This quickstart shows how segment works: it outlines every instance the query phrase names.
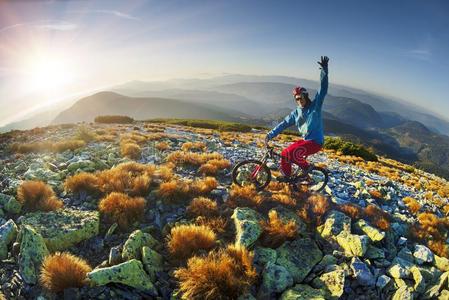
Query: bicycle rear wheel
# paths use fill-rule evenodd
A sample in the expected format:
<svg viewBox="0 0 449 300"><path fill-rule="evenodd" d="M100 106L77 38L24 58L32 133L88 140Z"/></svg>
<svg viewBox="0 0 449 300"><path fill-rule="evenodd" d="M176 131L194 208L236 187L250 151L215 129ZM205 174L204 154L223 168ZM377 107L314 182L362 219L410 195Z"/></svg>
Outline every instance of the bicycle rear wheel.
<svg viewBox="0 0 449 300"><path fill-rule="evenodd" d="M257 190L263 189L268 185L271 180L271 172L269 168L259 160L249 159L251 160L245 160L240 162L233 168L232 173L232 178L234 183L240 186L249 185L254 185Z"/></svg>
<svg viewBox="0 0 449 300"><path fill-rule="evenodd" d="M315 166L304 176L299 175L296 182L293 186L296 191L303 191L307 190L307 191L316 193L322 191L326 186L329 179L329 175L327 170L320 167Z"/></svg>

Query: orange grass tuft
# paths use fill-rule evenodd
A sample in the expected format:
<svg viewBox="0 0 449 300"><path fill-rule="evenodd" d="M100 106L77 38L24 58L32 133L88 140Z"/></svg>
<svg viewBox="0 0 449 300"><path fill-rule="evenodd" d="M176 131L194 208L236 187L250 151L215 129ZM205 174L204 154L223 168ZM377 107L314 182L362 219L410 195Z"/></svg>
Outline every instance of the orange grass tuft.
<svg viewBox="0 0 449 300"><path fill-rule="evenodd" d="M181 146L181 150L184 151L189 151L193 150L200 151L205 151L206 149L206 144L202 142L186 142Z"/></svg>
<svg viewBox="0 0 449 300"><path fill-rule="evenodd" d="M439 256L447 258L449 257L449 250L448 246L445 241L435 240L429 240L427 243L428 247L436 254Z"/></svg>
<svg viewBox="0 0 449 300"><path fill-rule="evenodd" d="M63 207L63 202L55 196L53 189L48 185L41 181L25 181L18 187L17 194L17 199L22 205L24 210L29 212L36 211L52 211Z"/></svg>
<svg viewBox="0 0 449 300"><path fill-rule="evenodd" d="M409 210L412 214L416 214L421 208L421 206L418 202L418 201L413 198L409 197L405 197L402 199L404 203L405 203Z"/></svg>
<svg viewBox="0 0 449 300"><path fill-rule="evenodd" d="M217 233L221 233L225 232L228 223L226 219L221 217L214 217L210 218L202 216L196 217L195 224L200 226L203 225L208 227Z"/></svg>
<svg viewBox="0 0 449 300"><path fill-rule="evenodd" d="M286 241L295 239L298 233L298 226L294 220L291 220L285 223L279 217L275 210L271 210L268 215L268 222L264 221L261 222L261 226L263 230L263 232L260 239L263 246L265 247L276 248L282 245Z"/></svg>
<svg viewBox="0 0 449 300"><path fill-rule="evenodd" d="M216 202L208 198L204 197L197 197L192 200L186 211L189 215L197 217L198 216L212 217L218 215L218 211L217 204Z"/></svg>
<svg viewBox="0 0 449 300"><path fill-rule="evenodd" d="M41 267L40 282L45 289L55 293L60 292L67 288L81 288L86 282L86 276L92 269L86 261L69 253L65 252L61 253L57 252L56 253L46 256Z"/></svg>
<svg viewBox="0 0 449 300"><path fill-rule="evenodd" d="M371 224L380 229L385 231L389 229L390 227L390 215L377 206L373 204L369 204L364 210L363 212L365 217L368 219Z"/></svg>
<svg viewBox="0 0 449 300"><path fill-rule="evenodd" d="M363 209L359 206L354 204L348 203L346 204L338 205L337 208L339 210L350 217L353 221L354 220L361 218L363 211Z"/></svg>
<svg viewBox="0 0 449 300"><path fill-rule="evenodd" d="M199 173L205 175L213 175L217 174L218 170L217 166L214 165L209 163L204 163L206 164L202 164L198 170Z"/></svg>
<svg viewBox="0 0 449 300"><path fill-rule="evenodd" d="M79 173L69 177L65 180L64 185L65 190L74 193L86 192L92 194L96 193L100 191L99 181L96 175L90 173L82 172L84 173Z"/></svg>
<svg viewBox="0 0 449 300"><path fill-rule="evenodd" d="M142 219L146 202L144 198L139 197L133 198L128 196L128 195L116 192L113 192L99 202L99 211L105 216L108 221L112 223L116 221L120 228L125 230L129 228L133 223Z"/></svg>
<svg viewBox="0 0 449 300"><path fill-rule="evenodd" d="M319 194L315 194L308 197L305 201L300 203L300 207L297 213L305 222L309 224L319 225L323 222L323 217L330 208L330 202L328 198Z"/></svg>
<svg viewBox="0 0 449 300"><path fill-rule="evenodd" d="M141 157L141 150L140 146L135 143L129 142L122 142L120 146L122 156L127 157L131 159L140 159Z"/></svg>
<svg viewBox="0 0 449 300"><path fill-rule="evenodd" d="M192 225L180 225L172 228L169 236L167 240L167 246L170 253L174 258L179 259L186 259L197 253L201 250L210 250L216 246L216 235L209 227L205 226L200 226L190 224Z"/></svg>
<svg viewBox="0 0 449 300"><path fill-rule="evenodd" d="M174 275L180 282L180 290L182 293L182 299L190 299L194 300L205 299L215 299L219 300L232 299L236 299L242 294L246 292L257 279L257 273L252 263L254 255L243 247L231 245L226 248L212 252L204 257L193 257L188 260L186 268L181 268L175 271Z"/></svg>
<svg viewBox="0 0 449 300"><path fill-rule="evenodd" d="M262 204L264 200L263 196L258 193L255 188L251 185L243 186L241 187L237 185L233 184L230 191L229 196L227 200L227 204L231 207L235 208L236 207L256 207Z"/></svg>

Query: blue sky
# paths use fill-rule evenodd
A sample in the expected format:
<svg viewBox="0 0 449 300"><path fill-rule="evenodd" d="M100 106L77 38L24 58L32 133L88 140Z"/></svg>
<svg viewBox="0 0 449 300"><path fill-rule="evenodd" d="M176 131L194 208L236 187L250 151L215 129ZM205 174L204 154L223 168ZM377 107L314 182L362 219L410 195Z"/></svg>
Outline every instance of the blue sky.
<svg viewBox="0 0 449 300"><path fill-rule="evenodd" d="M5 107L0 117L4 122L20 116L23 112L44 104L50 104L64 97L134 79L154 80L181 77L206 77L228 73L282 75L294 76L318 80L317 60L321 54L330 56L330 81L393 96L421 105L442 115L449 115L449 103L446 89L449 83L449 63L444 55L449 52L449 2L445 1L37 1L0 2L0 106Z"/></svg>

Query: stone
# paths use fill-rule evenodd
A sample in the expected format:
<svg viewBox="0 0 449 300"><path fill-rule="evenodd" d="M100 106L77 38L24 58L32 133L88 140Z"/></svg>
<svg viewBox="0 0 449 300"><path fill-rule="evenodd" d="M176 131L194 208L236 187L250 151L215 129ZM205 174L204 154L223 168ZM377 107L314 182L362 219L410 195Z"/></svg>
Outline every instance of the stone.
<svg viewBox="0 0 449 300"><path fill-rule="evenodd" d="M365 234L374 242L378 242L385 238L385 232L383 232L374 227L369 225L365 220L361 219L359 219L354 225L354 226L360 233L364 233Z"/></svg>
<svg viewBox="0 0 449 300"><path fill-rule="evenodd" d="M20 272L25 282L29 284L35 284L37 283L41 265L44 259L49 253L47 248L43 237L35 230L30 226L22 225L20 230L20 234L21 238L19 259L18 263Z"/></svg>
<svg viewBox="0 0 449 300"><path fill-rule="evenodd" d="M413 289L405 285L403 286L402 286L398 289L397 289L392 298L392 300L414 300Z"/></svg>
<svg viewBox="0 0 449 300"><path fill-rule="evenodd" d="M415 244L415 249L413 255L417 264L432 263L433 263L434 257L434 255L431 250L427 247L426 246L417 244L416 246Z"/></svg>
<svg viewBox="0 0 449 300"><path fill-rule="evenodd" d="M325 220L323 229L321 233L321 237L325 238L338 235L341 231L350 232L351 225L351 221L350 217L345 215L344 213L334 210L331 210L327 215Z"/></svg>
<svg viewBox="0 0 449 300"><path fill-rule="evenodd" d="M254 260L253 260L255 264L265 265L269 262L275 263L277 256L277 254L276 250L269 248L259 247L255 247L254 252Z"/></svg>
<svg viewBox="0 0 449 300"><path fill-rule="evenodd" d="M289 287L293 285L293 278L285 267L273 264L274 263L268 263L263 271L263 275L262 282L259 292L258 298L261 299L267 298L271 298L277 293L281 293Z"/></svg>
<svg viewBox="0 0 449 300"><path fill-rule="evenodd" d="M19 214L22 208L22 205L17 201L15 197L11 196L10 196L8 200L5 204L4 206L4 210L8 213L13 214Z"/></svg>
<svg viewBox="0 0 449 300"><path fill-rule="evenodd" d="M418 267L414 266L410 268L410 271L415 282L414 286L414 290L418 293L421 294L425 292L426 284L426 283Z"/></svg>
<svg viewBox="0 0 449 300"><path fill-rule="evenodd" d="M287 223L292 220L297 224L298 228L298 233L300 233L304 232L307 228L306 224L305 224L299 216L293 211L285 207L281 206L278 206L274 208L269 211L273 210L276 211L279 217L283 222L283 223Z"/></svg>
<svg viewBox="0 0 449 300"><path fill-rule="evenodd" d="M294 287L283 292L280 298L282 300L325 300L325 294L323 290L313 288L308 285L304 284L298 284L294 286Z"/></svg>
<svg viewBox="0 0 449 300"><path fill-rule="evenodd" d="M99 215L98 211L84 211L65 208L59 210L48 212L39 212L29 213L25 215L22 221L22 224L32 226L44 239L49 251L52 252L65 250L77 244L99 234Z"/></svg>
<svg viewBox="0 0 449 300"><path fill-rule="evenodd" d="M412 253L407 247L404 247L398 252L397 257L401 258L409 262L413 263L414 261L414 257Z"/></svg>
<svg viewBox="0 0 449 300"><path fill-rule="evenodd" d="M337 270L322 274L321 276L313 280L312 285L316 288L323 289L326 295L326 299L337 299L343 295L344 290L345 278L345 274L344 270Z"/></svg>
<svg viewBox="0 0 449 300"><path fill-rule="evenodd" d="M153 282L157 281L156 280L156 276L157 272L161 272L163 270L163 266L164 262L162 255L161 255L157 252L149 247L143 245L142 250L142 260L145 271L146 270L150 277Z"/></svg>
<svg viewBox="0 0 449 300"><path fill-rule="evenodd" d="M12 219L10 219L4 224L0 226L0 260L6 259L7 257L9 244L10 245L16 238L18 230L17 226Z"/></svg>
<svg viewBox="0 0 449 300"><path fill-rule="evenodd" d="M434 298L439 295L439 294L444 288L448 286L448 284L449 272L444 272L439 278L438 282L434 285L429 287L425 292L425 293L423 297L425 299L430 299Z"/></svg>
<svg viewBox="0 0 449 300"><path fill-rule="evenodd" d="M285 242L281 247L277 248L276 252L277 252L276 264L285 267L293 277L295 283L300 283L309 273L312 269L322 258L322 253L314 241L309 238L299 239L292 241Z"/></svg>
<svg viewBox="0 0 449 300"><path fill-rule="evenodd" d="M395 264L393 264L387 271L387 272L391 277L396 278L408 278L410 274L410 272L408 269L401 265L397 263Z"/></svg>
<svg viewBox="0 0 449 300"><path fill-rule="evenodd" d="M153 248L159 245L159 243L151 234L142 232L141 230L136 230L131 233L123 247L122 254L122 258L124 261L132 259L141 259L142 247L147 246Z"/></svg>
<svg viewBox="0 0 449 300"><path fill-rule="evenodd" d="M435 267L439 269L441 271L445 272L449 271L449 259L445 258L446 257L441 257L434 254L434 263Z"/></svg>
<svg viewBox="0 0 449 300"><path fill-rule="evenodd" d="M256 211L246 207L236 207L233 212L232 218L234 221L237 234L235 244L238 245L242 245L249 248L255 243L261 234L262 230L260 224L261 218Z"/></svg>
<svg viewBox="0 0 449 300"><path fill-rule="evenodd" d="M357 235L349 233L343 230L337 237L337 242L343 249L348 256L357 256L361 257L365 254L369 244L369 238L365 235Z"/></svg>
<svg viewBox="0 0 449 300"><path fill-rule="evenodd" d="M142 263L139 260L133 259L130 260L125 262L111 267L106 268L96 269L88 273L87 276L91 285L94 286L98 286L105 285L109 283L120 283L128 286L134 288L147 292L158 294L148 274L144 271Z"/></svg>
<svg viewBox="0 0 449 300"><path fill-rule="evenodd" d="M111 266L118 264L121 262L122 262L121 252L120 251L120 247L118 246L114 246L116 247L111 247L109 254L108 263Z"/></svg>
<svg viewBox="0 0 449 300"><path fill-rule="evenodd" d="M386 275L382 275L377 278L376 287L379 287L377 288L382 289L391 282L391 278Z"/></svg>
<svg viewBox="0 0 449 300"><path fill-rule="evenodd" d="M385 257L385 252L384 250L371 245L369 245L364 257L371 259L384 259Z"/></svg>
<svg viewBox="0 0 449 300"><path fill-rule="evenodd" d="M353 272L354 276L359 284L363 286L374 286L376 282L375 278L366 264L356 257L354 257L351 262L350 266Z"/></svg>

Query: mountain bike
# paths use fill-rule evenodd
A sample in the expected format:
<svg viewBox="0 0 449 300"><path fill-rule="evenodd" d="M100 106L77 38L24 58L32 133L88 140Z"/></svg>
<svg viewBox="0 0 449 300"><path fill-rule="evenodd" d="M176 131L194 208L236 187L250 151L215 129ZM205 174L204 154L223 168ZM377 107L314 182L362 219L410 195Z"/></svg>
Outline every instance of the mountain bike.
<svg viewBox="0 0 449 300"><path fill-rule="evenodd" d="M274 147L265 142L265 149L264 154L261 160L255 159L250 159L244 160L236 164L232 171L232 178L234 183L240 186L253 184L257 190L262 190L269 184L272 178L271 169L266 165L269 159L278 161L281 156L274 148ZM326 169L310 163L310 166L307 171L296 165L296 169L293 173L286 181L281 181L288 183L292 189L296 192L307 190L313 192L321 192L325 187L329 179L329 173Z"/></svg>

